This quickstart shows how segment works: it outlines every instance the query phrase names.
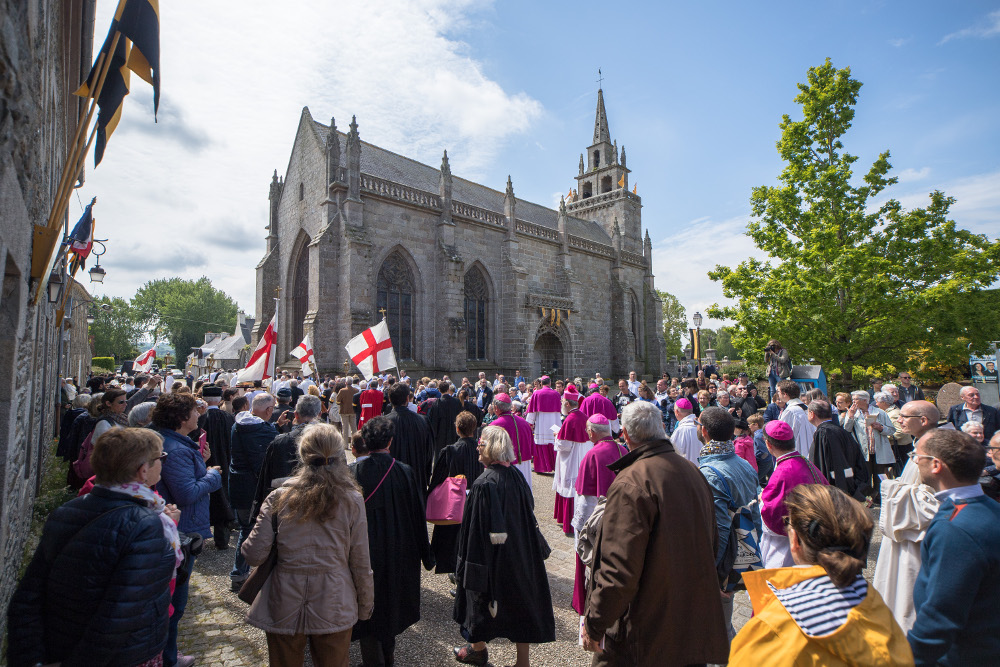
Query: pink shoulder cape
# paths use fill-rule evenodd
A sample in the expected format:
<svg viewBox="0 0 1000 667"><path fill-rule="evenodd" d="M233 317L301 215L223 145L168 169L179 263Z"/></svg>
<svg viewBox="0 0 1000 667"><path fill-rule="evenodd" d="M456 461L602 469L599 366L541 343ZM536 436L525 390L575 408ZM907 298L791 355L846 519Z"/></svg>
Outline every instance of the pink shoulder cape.
<svg viewBox="0 0 1000 667"><path fill-rule="evenodd" d="M581 403L579 409L588 417L597 414L602 414L611 421L618 420L618 415L614 405L610 400L598 393L594 393L584 399Z"/></svg>
<svg viewBox="0 0 1000 667"><path fill-rule="evenodd" d="M556 437L561 440L572 442L588 442L589 438L586 431L587 415L583 414L579 409L573 409L566 417Z"/></svg>
<svg viewBox="0 0 1000 667"><path fill-rule="evenodd" d="M580 495L593 496L605 496L616 474L607 467L629 452L624 446L609 440L605 440L598 443L589 451L585 454L581 462L575 486L576 493Z"/></svg>
<svg viewBox="0 0 1000 667"><path fill-rule="evenodd" d="M506 430L511 439L512 444L518 463L531 460L534 441L534 436L530 425L526 420L506 413L494 420L490 425L500 426Z"/></svg>
<svg viewBox="0 0 1000 667"><path fill-rule="evenodd" d="M533 392L529 400L527 411L528 413L539 412L557 413L561 412L561 398L558 392L548 387L543 387Z"/></svg>

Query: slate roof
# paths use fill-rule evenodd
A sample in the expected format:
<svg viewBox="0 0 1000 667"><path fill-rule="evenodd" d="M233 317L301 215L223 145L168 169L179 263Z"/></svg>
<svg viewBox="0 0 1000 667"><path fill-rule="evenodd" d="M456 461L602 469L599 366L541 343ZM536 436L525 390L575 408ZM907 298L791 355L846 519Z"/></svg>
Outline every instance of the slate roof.
<svg viewBox="0 0 1000 667"><path fill-rule="evenodd" d="M439 192L440 170L362 140L361 157L361 172L406 186L435 194ZM452 200L503 214L505 193L453 175ZM555 230L558 226L558 211L515 197L516 217L522 220ZM601 226L593 221L567 216L567 229L570 234L595 242L610 245L611 239ZM329 132L329 126L313 119L313 128L320 144L324 146ZM338 131L342 156L346 155L347 134Z"/></svg>

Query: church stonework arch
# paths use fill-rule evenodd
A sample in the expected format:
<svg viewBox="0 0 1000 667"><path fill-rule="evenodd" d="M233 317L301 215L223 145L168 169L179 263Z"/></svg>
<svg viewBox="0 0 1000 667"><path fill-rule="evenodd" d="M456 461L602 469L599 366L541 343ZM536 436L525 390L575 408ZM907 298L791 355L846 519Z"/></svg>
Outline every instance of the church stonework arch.
<svg viewBox="0 0 1000 667"><path fill-rule="evenodd" d="M377 266L379 267L375 277L375 307L373 311L373 323L378 323L383 317L383 311L394 347L399 360L413 361L419 358L415 332L420 330L419 316L422 305L420 280L416 265L411 255L401 246L396 246L389 251Z"/></svg>
<svg viewBox="0 0 1000 667"><path fill-rule="evenodd" d="M286 283L288 291L286 300L288 317L288 323L286 329L288 336L287 348L290 350L299 344L304 337L304 324L309 308L309 284L310 268L309 247L311 240L308 234L301 229L293 247L288 266L288 278Z"/></svg>
<svg viewBox="0 0 1000 667"><path fill-rule="evenodd" d="M546 320L542 320L537 328L531 354L531 372L536 377L542 374L550 374L554 377L566 377L572 375L576 370L572 361L573 346L570 334L565 324L556 325Z"/></svg>
<svg viewBox="0 0 1000 667"><path fill-rule="evenodd" d="M632 332L633 353L633 357L637 359L644 356L642 353L643 347L643 341L642 334L643 330L642 325L643 320L642 311L638 299L633 289L629 289L627 292L629 302L630 318L630 324Z"/></svg>

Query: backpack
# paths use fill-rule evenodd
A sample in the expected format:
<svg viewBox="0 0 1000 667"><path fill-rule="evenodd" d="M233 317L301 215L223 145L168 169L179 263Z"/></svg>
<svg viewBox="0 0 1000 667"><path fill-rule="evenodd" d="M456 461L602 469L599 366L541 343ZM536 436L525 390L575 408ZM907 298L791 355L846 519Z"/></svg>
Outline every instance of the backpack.
<svg viewBox="0 0 1000 667"><path fill-rule="evenodd" d="M96 420L94 426L86 436L80 446L77 459L72 463L73 471L80 479L87 480L94 476L94 472L90 463L91 455L93 451L93 435L97 425L104 419Z"/></svg>
<svg viewBox="0 0 1000 667"><path fill-rule="evenodd" d="M756 498L743 507L736 507L727 481L721 472L713 466L704 466L714 471L722 483L729 500L729 509L731 520L728 543L721 562L716 567L722 589L728 592L736 590L745 590L746 586L742 579L743 573L761 569L763 565L760 547L760 536L754 520L752 507L758 502Z"/></svg>

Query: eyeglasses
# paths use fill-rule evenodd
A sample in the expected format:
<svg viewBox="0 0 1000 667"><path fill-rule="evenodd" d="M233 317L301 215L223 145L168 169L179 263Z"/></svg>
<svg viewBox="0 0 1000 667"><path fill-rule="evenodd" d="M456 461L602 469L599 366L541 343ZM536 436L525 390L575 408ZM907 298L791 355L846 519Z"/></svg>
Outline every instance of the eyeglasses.
<svg viewBox="0 0 1000 667"><path fill-rule="evenodd" d="M899 420L900 419L913 418L919 417L922 415L905 415L901 413L897 416Z"/></svg>
<svg viewBox="0 0 1000 667"><path fill-rule="evenodd" d="M923 455L919 454L914 450L906 454L910 459L915 461L921 458L939 459L937 457L929 455Z"/></svg>

